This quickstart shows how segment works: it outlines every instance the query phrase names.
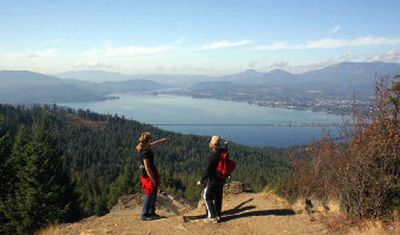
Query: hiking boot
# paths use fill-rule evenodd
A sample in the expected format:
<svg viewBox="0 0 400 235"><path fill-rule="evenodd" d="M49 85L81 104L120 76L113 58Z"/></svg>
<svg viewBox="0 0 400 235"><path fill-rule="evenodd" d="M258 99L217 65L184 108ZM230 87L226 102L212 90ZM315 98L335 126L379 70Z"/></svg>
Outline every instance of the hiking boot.
<svg viewBox="0 0 400 235"><path fill-rule="evenodd" d="M153 214L149 216L154 219L159 219L163 218L163 217L157 214Z"/></svg>
<svg viewBox="0 0 400 235"><path fill-rule="evenodd" d="M204 221L205 223L216 224L218 223L218 220L215 218L206 218L208 219L204 219Z"/></svg>
<svg viewBox="0 0 400 235"><path fill-rule="evenodd" d="M143 221L148 221L155 220L150 216L142 216L141 219Z"/></svg>

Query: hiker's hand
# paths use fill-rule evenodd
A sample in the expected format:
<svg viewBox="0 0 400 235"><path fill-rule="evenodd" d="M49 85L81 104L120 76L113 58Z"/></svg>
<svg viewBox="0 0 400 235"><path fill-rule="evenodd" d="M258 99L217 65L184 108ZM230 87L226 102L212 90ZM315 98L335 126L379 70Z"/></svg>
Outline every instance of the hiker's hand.
<svg viewBox="0 0 400 235"><path fill-rule="evenodd" d="M196 185L200 186L201 184L201 182L199 181L197 181Z"/></svg>
<svg viewBox="0 0 400 235"><path fill-rule="evenodd" d="M160 140L164 143L169 142L171 140L168 138L163 138Z"/></svg>

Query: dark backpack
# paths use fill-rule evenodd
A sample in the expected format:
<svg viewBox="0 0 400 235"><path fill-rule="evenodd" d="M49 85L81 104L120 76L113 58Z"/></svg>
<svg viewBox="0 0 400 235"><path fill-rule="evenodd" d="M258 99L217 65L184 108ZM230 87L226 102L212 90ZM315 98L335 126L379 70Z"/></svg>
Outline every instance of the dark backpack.
<svg viewBox="0 0 400 235"><path fill-rule="evenodd" d="M229 159L229 155L227 151L225 151L225 150L221 152L220 159L217 169L217 170L220 174L221 178L226 179L231 175L234 170L235 170L236 166L235 162Z"/></svg>

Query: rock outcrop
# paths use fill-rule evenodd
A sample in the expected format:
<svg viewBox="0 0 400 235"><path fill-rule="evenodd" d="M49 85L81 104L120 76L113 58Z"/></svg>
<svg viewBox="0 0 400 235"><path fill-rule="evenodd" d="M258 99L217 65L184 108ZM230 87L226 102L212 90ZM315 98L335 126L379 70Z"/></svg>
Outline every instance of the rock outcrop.
<svg viewBox="0 0 400 235"><path fill-rule="evenodd" d="M250 190L245 186L245 184L238 181L233 181L226 184L225 183L224 190L224 194L237 194L242 193Z"/></svg>

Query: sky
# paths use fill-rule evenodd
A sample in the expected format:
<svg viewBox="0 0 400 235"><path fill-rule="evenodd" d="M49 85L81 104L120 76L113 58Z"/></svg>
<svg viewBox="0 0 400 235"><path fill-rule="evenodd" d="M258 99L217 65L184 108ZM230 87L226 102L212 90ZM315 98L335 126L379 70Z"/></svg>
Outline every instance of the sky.
<svg viewBox="0 0 400 235"><path fill-rule="evenodd" d="M180 0L139 1L119 0L39 0L0 0L0 70L28 70L50 74L79 70L101 70L132 74L162 73L219 75L239 72L248 69L267 71L278 68L297 73L319 68L345 61L367 62L371 61L400 62L400 0L304 0L300 1L290 0L271 1L267 0Z"/></svg>

